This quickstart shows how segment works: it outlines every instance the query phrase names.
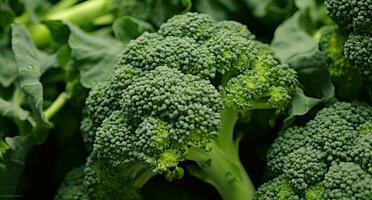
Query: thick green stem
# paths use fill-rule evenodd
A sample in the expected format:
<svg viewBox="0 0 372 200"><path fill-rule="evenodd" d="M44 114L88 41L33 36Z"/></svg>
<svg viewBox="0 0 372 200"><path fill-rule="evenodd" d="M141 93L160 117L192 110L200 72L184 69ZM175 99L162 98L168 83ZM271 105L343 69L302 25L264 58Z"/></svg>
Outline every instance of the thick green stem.
<svg viewBox="0 0 372 200"><path fill-rule="evenodd" d="M70 97L66 92L62 92L52 104L46 109L45 114L46 118L49 119L50 119L55 116L56 113L63 107Z"/></svg>
<svg viewBox="0 0 372 200"><path fill-rule="evenodd" d="M83 2L71 7L65 8L73 2L72 0L70 1L66 1L66 4L61 5L57 4L59 7L53 9L44 16L39 19L44 20L59 20L71 22L76 25L80 25L89 24L97 18L107 14L111 11L112 7L112 0L90 0ZM44 46L49 43L51 37L48 28L42 24L39 23L35 24L31 24L29 27L33 40L37 46ZM25 14L16 19L17 22L25 23L27 14ZM65 9L60 10L64 7Z"/></svg>
<svg viewBox="0 0 372 200"><path fill-rule="evenodd" d="M236 149L234 143L231 141L233 141L234 133L234 128L238 119L238 116L236 112L232 110L228 109L225 109L221 111L221 122L222 126L216 140L216 143L226 151L224 152L228 152L232 154L235 154Z"/></svg>
<svg viewBox="0 0 372 200"><path fill-rule="evenodd" d="M77 24L84 24L89 23L94 19L97 17L108 13L111 9L112 0L89 0L72 7L63 10L59 12L56 12L48 14L41 19L48 20L64 20Z"/></svg>
<svg viewBox="0 0 372 200"><path fill-rule="evenodd" d="M217 143L214 143L211 152L195 151L192 148L189 154L199 158L205 158L205 160L195 160L200 168L189 170L191 174L214 186L224 200L251 200L255 191L254 186L246 172L244 167L241 163L237 156L226 153ZM195 155L197 154L203 154L201 155Z"/></svg>
<svg viewBox="0 0 372 200"><path fill-rule="evenodd" d="M233 110L225 109L221 113L221 118L222 126L217 139L212 144L211 151L207 152L201 149L193 147L189 148L187 159L195 161L199 167L197 168L188 168L191 174L213 185L218 191L224 200L251 200L255 191L254 186L240 161L239 154L238 143L235 143L234 138L234 128L238 119L237 113Z"/></svg>
<svg viewBox="0 0 372 200"><path fill-rule="evenodd" d="M145 169L141 171L140 171L135 178L135 180L133 182L133 186L137 188L142 188L149 180L155 176L155 172L154 174L152 171Z"/></svg>

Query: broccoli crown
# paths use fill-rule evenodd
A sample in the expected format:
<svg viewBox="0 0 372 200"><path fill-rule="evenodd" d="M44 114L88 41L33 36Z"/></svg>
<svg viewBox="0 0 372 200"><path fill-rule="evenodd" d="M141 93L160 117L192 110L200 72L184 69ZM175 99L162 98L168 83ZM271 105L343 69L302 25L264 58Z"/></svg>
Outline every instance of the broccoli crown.
<svg viewBox="0 0 372 200"><path fill-rule="evenodd" d="M229 87L225 89L226 97L237 95L236 99L244 99L246 102L239 104L226 99L227 104L236 110L240 110L246 104L245 110L254 108L255 100L260 105L265 102L260 101L264 99L269 99L267 104L272 104L268 107L280 109L286 108L298 84L295 71L288 66L282 64L276 59L272 50L266 45L254 40L254 37L245 26L237 22L231 21L225 21L217 22L213 21L211 17L205 14L191 13L185 13L187 14L175 16L162 25L157 33L146 33L129 43L123 53L117 68L128 64L143 71L149 71L153 70L159 66L166 66L170 68L175 68L186 74L190 74L198 76L210 81L216 88L225 87L228 83ZM240 92L239 94L235 91L245 88L245 84L256 82L256 84L250 84L250 88ZM244 74L238 77L236 77L240 74Z"/></svg>
<svg viewBox="0 0 372 200"><path fill-rule="evenodd" d="M344 52L347 59L348 58L355 68L367 82L372 82L372 37L360 35L349 35L349 37L345 44L344 48Z"/></svg>
<svg viewBox="0 0 372 200"><path fill-rule="evenodd" d="M222 102L218 91L206 80L190 74L183 74L179 70L161 66L144 74L138 75L129 65L116 70L106 90L101 90L102 96L113 97L115 103L108 106L118 105L115 110L100 113L99 118L104 118L93 137L89 141L94 141L92 153L100 160L104 160L117 167L136 161L140 161L153 171L157 173L171 174L177 177L182 176L182 169L177 167L178 163L184 159L188 146L196 146L204 149L208 149L208 144L216 137L220 124L220 117L219 113L222 108Z"/></svg>
<svg viewBox="0 0 372 200"><path fill-rule="evenodd" d="M341 27L346 30L350 32L372 34L372 14L371 10L372 0L325 0L325 4L329 12L329 16Z"/></svg>
<svg viewBox="0 0 372 200"><path fill-rule="evenodd" d="M344 45L348 37L341 32L337 26L327 26L322 29L322 34L319 43L319 48L324 54L327 60L328 66L328 70L330 74L332 82L335 84L337 97L344 99L348 99L353 98L358 95L361 90L363 86L363 82L360 75L358 73L354 68L354 65L345 57L344 50Z"/></svg>
<svg viewBox="0 0 372 200"><path fill-rule="evenodd" d="M206 151L210 150L212 140L216 138L221 126L220 114L222 109L226 108L242 112L254 109L271 109L281 111L288 106L298 84L295 71L287 65L280 64L269 47L257 41L244 25L232 21L214 22L209 15L195 13L188 13L171 18L162 25L157 33L145 33L129 43L122 54L110 80L97 88L92 90L86 102L85 116L81 128L92 153L98 160L102 160L116 167L138 162L143 164L148 169L155 173L165 174L169 179L182 177L183 169L178 166L180 161L185 161L189 146L196 147Z"/></svg>
<svg viewBox="0 0 372 200"><path fill-rule="evenodd" d="M267 156L268 162L268 169L272 177L283 177L293 188L297 195L309 197L309 199L317 199L314 197L322 197L326 199L351 199L351 197L358 197L355 199L370 199L372 192L371 188L372 143L371 139L372 131L372 107L358 103L346 103L338 102L318 112L316 116L304 126L299 127L297 126L289 128L282 133L274 142L270 148ZM262 196L261 192L256 195Z"/></svg>

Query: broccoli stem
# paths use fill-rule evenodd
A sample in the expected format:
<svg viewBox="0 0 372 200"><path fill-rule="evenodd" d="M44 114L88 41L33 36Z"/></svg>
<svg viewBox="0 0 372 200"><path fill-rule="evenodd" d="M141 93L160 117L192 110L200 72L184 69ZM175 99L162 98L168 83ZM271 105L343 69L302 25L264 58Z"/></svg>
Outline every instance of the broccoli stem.
<svg viewBox="0 0 372 200"><path fill-rule="evenodd" d="M108 13L111 9L111 6L112 0L90 0L81 3L69 8L62 10L58 12L52 12L47 14L46 16L42 17L42 19L47 20L64 20L77 24L86 24L91 22L95 18Z"/></svg>
<svg viewBox="0 0 372 200"><path fill-rule="evenodd" d="M50 119L55 116L56 113L63 107L70 97L66 92L61 92L63 93L60 93L56 100L45 110L45 115L47 119Z"/></svg>
<svg viewBox="0 0 372 200"><path fill-rule="evenodd" d="M197 162L199 168L188 168L191 174L209 183L215 187L224 200L251 200L255 191L254 186L245 170L245 169L240 160L239 155L238 144L234 144L234 128L238 118L237 113L231 110L224 109L221 113L222 126L218 137L212 144L211 151L207 152L196 148L190 148L188 155L188 159Z"/></svg>
<svg viewBox="0 0 372 200"><path fill-rule="evenodd" d="M59 20L71 22L77 25L82 25L89 24L97 18L104 15L109 13L112 8L112 0L89 0L70 7L73 2L72 0L68 1L66 0L65 4L57 4L44 16L40 17L41 20ZM37 46L44 46L49 43L51 38L50 33L47 27L40 23L39 23L29 25L29 29L32 36L33 40ZM24 20L26 15L22 15L15 20L20 23L27 23L28 20Z"/></svg>
<svg viewBox="0 0 372 200"><path fill-rule="evenodd" d="M141 188L152 178L156 175L156 174L149 170L145 169L141 171L136 175L134 182L133 180L133 186L137 188Z"/></svg>

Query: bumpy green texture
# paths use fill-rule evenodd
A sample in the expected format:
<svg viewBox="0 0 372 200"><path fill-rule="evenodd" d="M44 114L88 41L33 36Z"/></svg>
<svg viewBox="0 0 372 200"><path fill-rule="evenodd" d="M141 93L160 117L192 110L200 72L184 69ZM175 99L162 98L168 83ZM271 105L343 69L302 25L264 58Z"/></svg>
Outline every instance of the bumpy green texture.
<svg viewBox="0 0 372 200"><path fill-rule="evenodd" d="M353 65L356 66L357 71L369 82L372 82L372 37L370 36L356 35L350 35L344 46L344 51L346 58L348 58ZM371 12L372 14L372 10L371 8Z"/></svg>
<svg viewBox="0 0 372 200"><path fill-rule="evenodd" d="M372 82L372 10L371 6L372 4L372 0L351 0L353 1L345 0L326 0L325 4L329 12L329 16L331 17L340 28L347 39L344 46L344 52L345 56L350 62L354 68L368 83Z"/></svg>
<svg viewBox="0 0 372 200"><path fill-rule="evenodd" d="M231 21L215 22L209 15L194 13L187 13L172 18L160 26L159 32L153 33L145 33L129 43L122 53L120 59L109 81L92 90L87 100L81 129L88 147L91 152L90 158L85 168L85 184L92 199L101 199L107 190L111 194L119 194L120 185L128 191L137 191L151 178L156 174L163 174L169 180L182 178L184 171L180 164L184 160L194 161L198 165L190 169L190 173L214 186L223 198L230 200L250 199L254 192L254 187L240 161L238 145L234 138L234 127L240 117L256 109L265 109L274 110L278 113L284 111L289 105L298 83L295 71L288 66L278 61L269 47L257 41L244 25ZM124 169L122 173L131 177L127 179L112 175L103 176L104 169L115 171Z"/></svg>
<svg viewBox="0 0 372 200"><path fill-rule="evenodd" d="M372 161L371 157L372 153L372 143L371 139L372 133L372 107L358 103L348 103L338 102L318 112L315 117L304 126L299 126L291 127L284 131L274 142L270 148L267 155L269 172L272 177L279 177L287 181L283 187L289 184L298 197L308 199L351 199L364 200L371 199L372 195L371 183L372 183L371 169ZM270 189L269 191L265 185L256 194L258 200L268 194L278 194L267 200L279 198L280 192ZM276 178L265 184L270 185L277 184Z"/></svg>
<svg viewBox="0 0 372 200"><path fill-rule="evenodd" d="M256 193L254 199L255 200L298 200L300 199L298 195L295 192L293 187L289 182L284 176L279 176L269 182L263 184Z"/></svg>
<svg viewBox="0 0 372 200"><path fill-rule="evenodd" d="M329 27L324 27L321 31L322 34L319 43L319 48L324 54L327 60L329 73L332 81L335 86L336 92L337 97L341 99L354 99L360 93L363 88L363 82L360 76L356 70L354 70L353 63L348 60L345 56L344 51L344 47L347 37L341 32L337 26L327 26Z"/></svg>
<svg viewBox="0 0 372 200"><path fill-rule="evenodd" d="M362 33L366 33L371 34L372 30L372 14L371 10L372 0L325 0L325 4L329 12L329 16L338 24L344 29L350 32Z"/></svg>
<svg viewBox="0 0 372 200"><path fill-rule="evenodd" d="M67 174L64 181L60 187L55 197L55 200L87 200L89 199L82 185L84 180L84 172L83 174L84 169L83 167L79 167L73 169L69 172Z"/></svg>

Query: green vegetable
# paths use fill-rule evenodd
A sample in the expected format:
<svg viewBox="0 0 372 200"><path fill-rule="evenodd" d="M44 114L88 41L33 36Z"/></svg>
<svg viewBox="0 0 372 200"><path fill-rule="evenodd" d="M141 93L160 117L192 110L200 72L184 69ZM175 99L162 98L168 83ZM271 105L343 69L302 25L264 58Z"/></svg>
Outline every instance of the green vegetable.
<svg viewBox="0 0 372 200"><path fill-rule="evenodd" d="M197 166L193 165L187 168L191 174L213 185L224 199L251 199L254 192L254 187L240 162L238 145L240 139L234 137L234 128L239 118L247 118L253 110L273 110L281 114L289 105L298 83L294 70L278 62L268 46L254 40L254 36L242 25L232 21L214 22L210 16L204 14L189 13L176 16L161 25L158 33L145 33L128 44L110 80L92 90L86 102L85 117L82 123L82 130L86 142L91 152L91 159L106 163L113 167L140 168L129 184L138 189L156 174L163 174L169 180L182 178L185 170L178 164L184 160L195 161ZM93 199L97 190L87 185L88 193ZM111 187L120 188L120 184Z"/></svg>
<svg viewBox="0 0 372 200"><path fill-rule="evenodd" d="M318 112L315 117L303 126L294 126L284 130L274 142L268 152L267 156L269 173L273 177L278 177L261 186L256 194L255 199L271 199L286 198L297 199L301 198L312 199L368 199L371 197L372 185L371 167L372 165L370 157L372 125L372 107L359 103L346 103L338 102Z"/></svg>
<svg viewBox="0 0 372 200"><path fill-rule="evenodd" d="M370 11L370 6L372 3L370 0L365 0L360 2L352 1L342 1L326 0L325 5L329 11L329 15L339 27L342 32L343 36L347 38L344 44L344 55L349 61L352 65L353 69L357 71L364 80L368 83L372 81L372 38L371 40L372 32L372 15Z"/></svg>

